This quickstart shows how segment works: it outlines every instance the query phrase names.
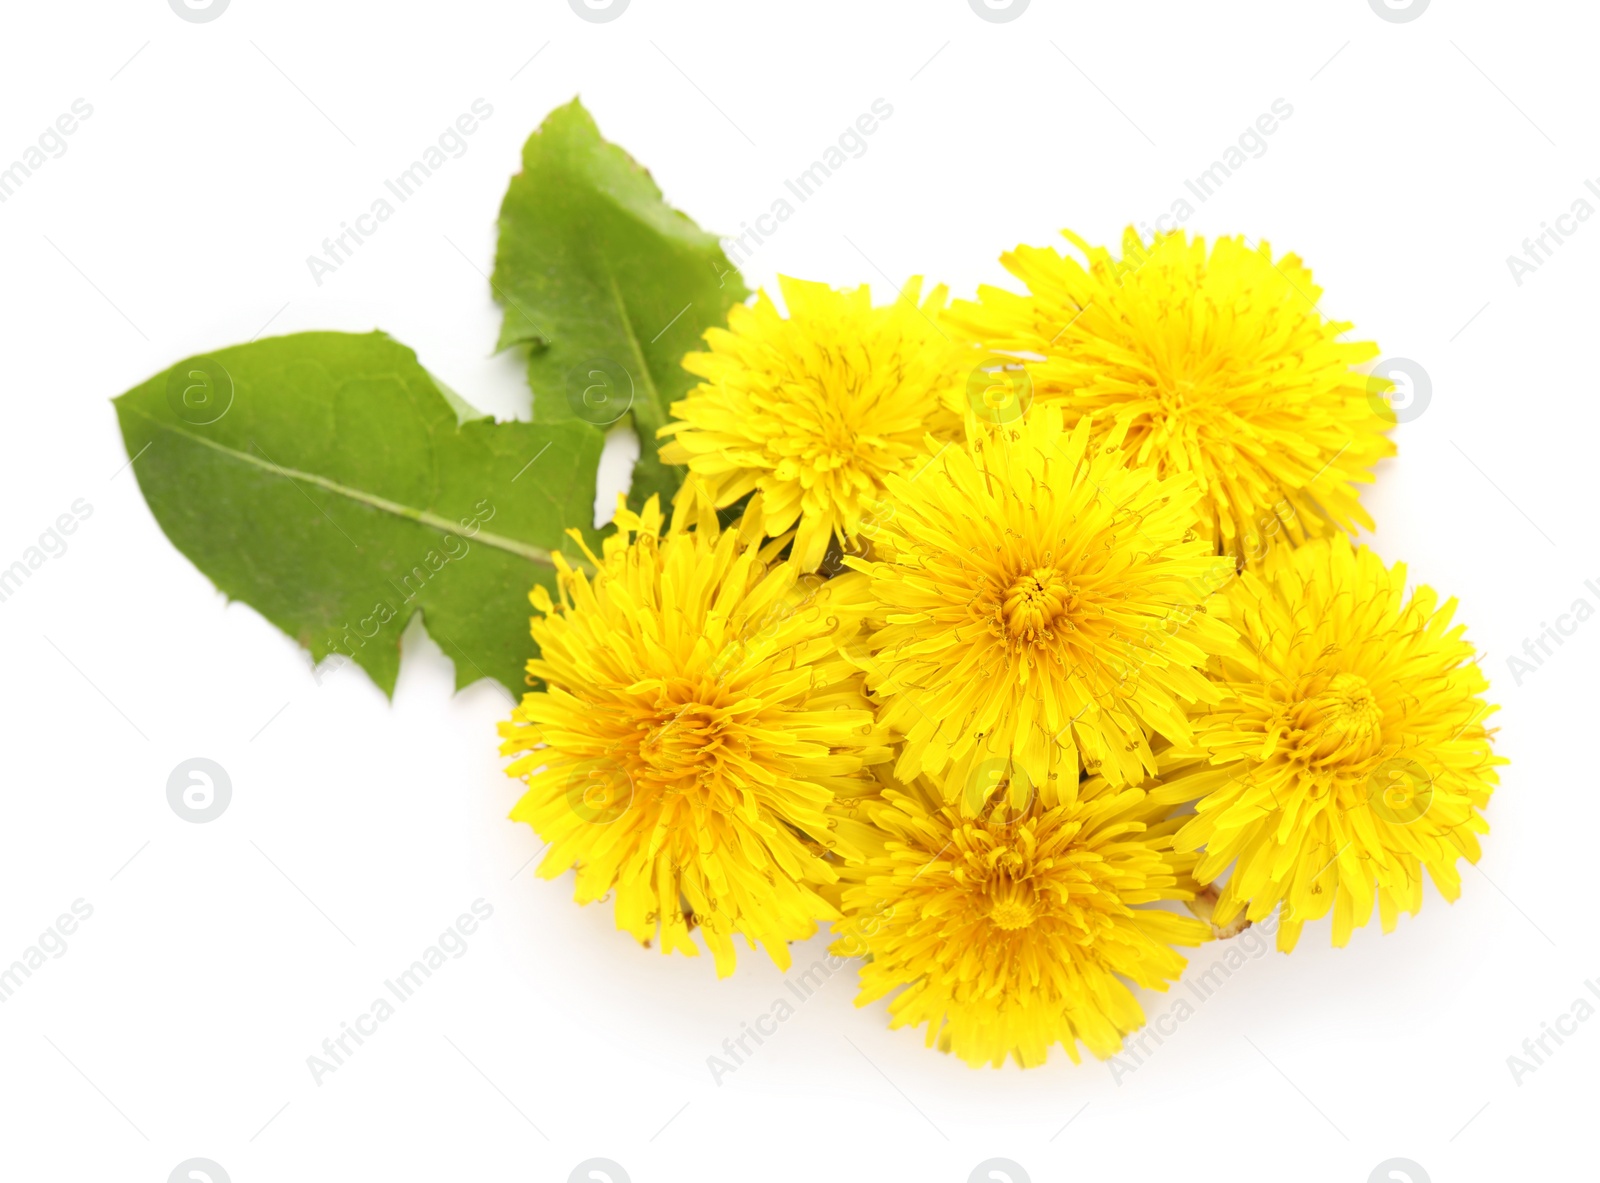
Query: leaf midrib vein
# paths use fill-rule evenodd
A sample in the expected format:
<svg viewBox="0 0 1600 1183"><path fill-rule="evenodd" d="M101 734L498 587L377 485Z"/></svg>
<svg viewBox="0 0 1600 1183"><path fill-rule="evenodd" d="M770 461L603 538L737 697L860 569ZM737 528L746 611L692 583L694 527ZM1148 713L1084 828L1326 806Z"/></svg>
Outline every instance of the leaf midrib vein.
<svg viewBox="0 0 1600 1183"><path fill-rule="evenodd" d="M661 414L664 409L661 405L659 391L634 329L628 309L608 260L601 256L600 260L618 310L622 326L648 389L650 414L646 416L635 415L636 420L647 417L648 423L642 425L648 428L650 439L645 440L646 431L638 432L642 450L655 440L654 431L661 426Z"/></svg>
<svg viewBox="0 0 1600 1183"><path fill-rule="evenodd" d="M457 523L430 510L420 509L345 485L321 475L279 465L241 450L209 440L157 419L137 408L128 409L157 429L172 433L189 442L212 449L234 459L275 475L305 482L368 507L453 534L460 534L460 528ZM552 551L480 529L472 540L547 567L555 568ZM574 566L588 566L582 561L568 558Z"/></svg>

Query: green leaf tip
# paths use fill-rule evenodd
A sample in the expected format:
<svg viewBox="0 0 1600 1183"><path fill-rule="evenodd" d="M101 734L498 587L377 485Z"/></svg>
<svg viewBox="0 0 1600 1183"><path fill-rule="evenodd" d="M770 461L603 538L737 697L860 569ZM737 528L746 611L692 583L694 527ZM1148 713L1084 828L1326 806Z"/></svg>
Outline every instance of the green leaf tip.
<svg viewBox="0 0 1600 1183"><path fill-rule="evenodd" d="M713 235L667 204L650 174L619 147L605 140L589 113L577 98L551 112L523 148L522 171L512 179L500 211L500 235L491 287L504 310L499 346L529 346L528 377L533 393L535 423L574 422L602 437L612 425L628 415L641 443L629 500L637 506L654 493L669 501L681 479L681 471L659 461L656 431L668 421L670 408L696 381L680 364L685 353L697 348L706 328L724 324L728 309L750 292Z"/></svg>
<svg viewBox="0 0 1600 1183"><path fill-rule="evenodd" d="M389 694L398 675L400 635L416 613L455 665L458 687L489 676L517 695L524 686L523 667L535 650L527 631L527 592L536 582L555 590L553 551L572 546L564 528L591 522L600 441L581 424L497 423L449 391L422 367L413 351L381 333L306 333L266 339L185 360L113 400L142 493L167 536L228 598L245 601L309 650L315 662L337 652L359 664Z"/></svg>

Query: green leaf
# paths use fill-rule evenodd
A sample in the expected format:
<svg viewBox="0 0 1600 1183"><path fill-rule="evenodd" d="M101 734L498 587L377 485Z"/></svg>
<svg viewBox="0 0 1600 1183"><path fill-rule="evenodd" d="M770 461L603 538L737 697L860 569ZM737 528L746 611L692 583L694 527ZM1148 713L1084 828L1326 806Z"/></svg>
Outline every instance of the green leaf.
<svg viewBox="0 0 1600 1183"><path fill-rule="evenodd" d="M697 381L679 364L684 354L697 348L705 328L725 322L727 309L749 294L715 237L666 204L649 174L620 148L604 140L589 114L577 99L551 113L523 147L523 171L513 178L501 208L499 245L492 286L505 311L499 347L527 344L535 423L581 422L598 437L627 412L642 442L631 493L636 506L654 492L667 501L681 480L680 470L660 464L656 430L669 420L669 406Z"/></svg>
<svg viewBox="0 0 1600 1183"><path fill-rule="evenodd" d="M400 635L416 612L456 667L457 687L490 676L518 695L525 687L524 666L536 649L528 633L528 592L536 582L554 589L553 549L578 550L562 530L579 525L590 539L600 438L586 423L496 423L441 386L407 348L383 334L304 333L230 348L181 363L113 400L140 488L167 537L228 596L248 603L320 659L335 651L353 658L389 694L398 675Z"/></svg>

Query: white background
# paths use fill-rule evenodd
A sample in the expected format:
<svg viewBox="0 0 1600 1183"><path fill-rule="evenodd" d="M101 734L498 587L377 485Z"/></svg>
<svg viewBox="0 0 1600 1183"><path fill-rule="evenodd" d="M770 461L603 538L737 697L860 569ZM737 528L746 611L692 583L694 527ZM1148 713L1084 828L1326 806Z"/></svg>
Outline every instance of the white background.
<svg viewBox="0 0 1600 1183"><path fill-rule="evenodd" d="M1595 661L1600 623L1588 623L1518 686L1506 659L1580 596L1596 606L1594 286L1600 219L1586 224L1519 286L1504 261L1600 177L1588 6L1444 2L1409 24L1382 21L1364 0L1309 3L1035 3L1012 24L981 21L963 0L765 4L638 0L613 24L585 23L561 0L458 4L238 0L214 23L186 23L161 1L7 5L0 40L0 168L82 97L94 114L0 209L0 321L6 392L0 450L0 567L13 561L79 497L94 513L0 610L7 771L0 799L0 963L9 963L79 897L94 914L0 1009L0 1178L160 1181L188 1157L215 1159L235 1181L484 1178L564 1181L581 1159L609 1157L635 1181L965 1179L980 1160L1004 1155L1039 1180L1366 1180L1379 1162L1402 1155L1443 1181L1548 1177L1593 1126L1600 1021L1585 1024L1519 1085L1505 1062L1600 977L1593 899ZM1434 392L1368 496L1379 551L1459 600L1502 709L1504 773L1483 861L1452 908L1430 890L1421 916L1331 950L1326 923L1308 929L1297 953L1252 960L1120 1084L1102 1063L976 1072L853 1004L853 972L839 972L738 1071L715 1085L705 1060L785 993L781 974L751 954L727 982L698 960L648 954L528 866L537 841L505 817L520 787L502 775L494 730L510 699L486 682L453 697L447 660L413 634L392 704L353 666L315 680L305 655L246 606L228 603L166 542L137 492L108 399L186 355L271 332L384 327L469 400L504 417L528 414L520 359L491 356L499 317L487 287L497 207L524 140L550 109L580 92L605 133L650 167L671 202L722 233L754 218L878 97L894 116L745 267L753 287L781 272L883 290L920 271L964 294L1004 278L997 253L1070 227L1102 242L1160 214L1278 97L1294 115L1186 224L1204 233L1243 232L1302 255L1326 290L1323 309L1429 373ZM304 261L479 97L495 112L447 167L320 287ZM470 945L320 1086L305 1062L478 897L495 908ZM217 759L232 777L232 806L205 826L180 821L165 799L168 773L193 755ZM1178 996L1146 996L1153 1016Z"/></svg>

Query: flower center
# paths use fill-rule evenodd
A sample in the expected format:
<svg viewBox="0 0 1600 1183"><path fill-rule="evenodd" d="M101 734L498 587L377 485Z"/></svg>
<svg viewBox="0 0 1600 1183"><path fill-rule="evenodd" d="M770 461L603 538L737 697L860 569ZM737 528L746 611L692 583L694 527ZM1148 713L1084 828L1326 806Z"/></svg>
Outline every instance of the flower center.
<svg viewBox="0 0 1600 1183"><path fill-rule="evenodd" d="M1356 673L1340 673L1316 676L1303 686L1292 712L1293 725L1302 732L1300 747L1312 758L1318 760L1358 760L1374 754L1382 745L1381 727L1383 712L1366 681Z"/></svg>
<svg viewBox="0 0 1600 1183"><path fill-rule="evenodd" d="M988 915L991 922L1003 930L1014 930L1024 928L1032 924L1039 912L1038 901L1032 886L1026 881L1015 881L1002 875L991 890Z"/></svg>
<svg viewBox="0 0 1600 1183"><path fill-rule="evenodd" d="M1013 581L1003 597L1001 611L1008 635L1013 639L1027 643L1038 643L1053 637L1057 621L1077 606L1078 589L1067 582L1056 568L1044 567L1035 569Z"/></svg>
<svg viewBox="0 0 1600 1183"><path fill-rule="evenodd" d="M647 727L639 745L639 755L644 765L644 775L668 783L698 778L712 769L724 744L723 726L718 709L696 702L683 703Z"/></svg>
<svg viewBox="0 0 1600 1183"><path fill-rule="evenodd" d="M1181 413L1196 393L1196 385L1191 379L1183 378L1159 384L1158 397L1163 411L1170 416L1175 416Z"/></svg>

